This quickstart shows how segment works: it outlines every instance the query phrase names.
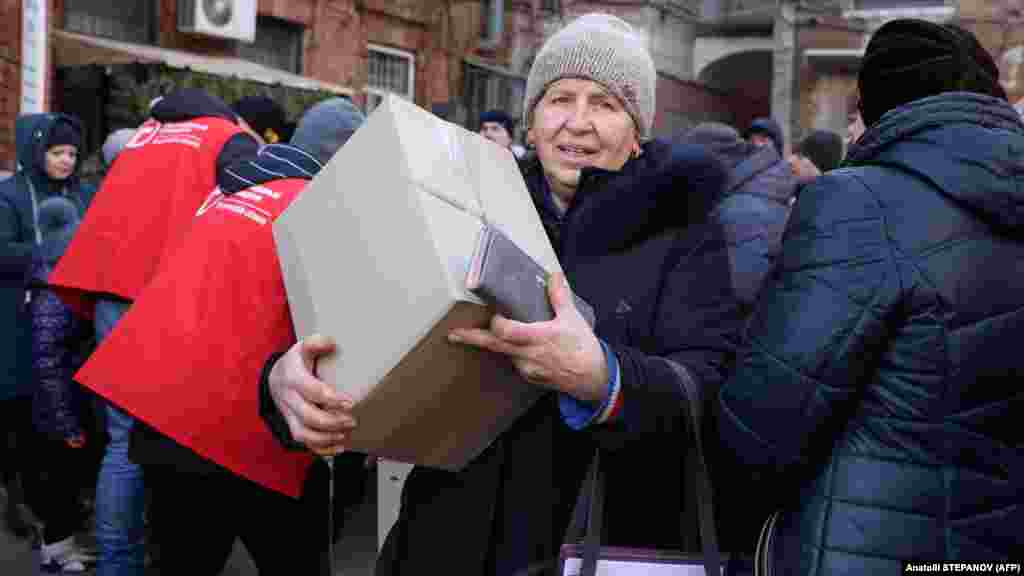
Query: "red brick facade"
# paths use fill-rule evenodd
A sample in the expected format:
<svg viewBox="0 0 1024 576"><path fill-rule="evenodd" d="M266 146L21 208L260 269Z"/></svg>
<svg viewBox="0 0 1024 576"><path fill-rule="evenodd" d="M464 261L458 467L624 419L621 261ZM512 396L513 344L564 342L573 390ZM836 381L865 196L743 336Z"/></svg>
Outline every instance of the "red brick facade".
<svg viewBox="0 0 1024 576"><path fill-rule="evenodd" d="M14 165L14 127L20 104L20 58L21 24L20 0L0 0L0 170L12 170Z"/></svg>
<svg viewBox="0 0 1024 576"><path fill-rule="evenodd" d="M467 56L523 77L535 52L560 23L588 11L612 12L634 22L646 22L650 3L637 0L591 1L561 0L562 14L552 14L541 9L541 0L505 0L504 34L495 45L481 44L481 5L478 1L428 0L258 0L258 12L303 26L303 75L354 89L356 102L363 103L367 78L368 44L377 45L413 54L415 63L415 102L424 107L458 101L462 97L464 61ZM768 113L770 103L748 97L765 90L740 91L748 94L726 94L671 74L659 74L656 127L664 131L685 123L683 119L719 119L743 126L752 116ZM1024 26L1015 25L1021 23L1021 0L960 0L960 21L979 35L983 44L993 52L1004 69L1004 81L1014 99L1024 95ZM0 0L0 170L13 168L14 161L14 124L20 101L21 0ZM848 71L821 70L800 62L800 123L809 126L819 123L837 92L850 91L852 77ZM157 38L159 46L218 56L235 56L237 49L233 42L181 33L176 29L177 0L159 0L159 27ZM858 48L864 36L844 29L842 20L800 29L800 48ZM62 28L63 0L50 0L50 26ZM55 75L51 57L51 79Z"/></svg>

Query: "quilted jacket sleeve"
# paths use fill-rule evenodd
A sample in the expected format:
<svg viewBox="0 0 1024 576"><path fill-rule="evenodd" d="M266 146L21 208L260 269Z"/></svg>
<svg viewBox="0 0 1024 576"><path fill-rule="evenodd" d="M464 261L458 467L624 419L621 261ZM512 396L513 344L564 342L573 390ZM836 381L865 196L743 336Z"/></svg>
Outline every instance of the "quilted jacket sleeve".
<svg viewBox="0 0 1024 576"><path fill-rule="evenodd" d="M71 380L74 370L75 356L71 340L76 332L75 319L70 309L50 290L39 289L34 291L30 308L32 321L32 352L34 372L37 386L33 394L33 420L39 431L54 438L64 439L74 437L82 432L77 412L75 383Z"/></svg>
<svg viewBox="0 0 1024 576"><path fill-rule="evenodd" d="M779 265L763 289L750 320L734 374L720 390L714 409L721 440L747 474L800 473L800 465L813 465L825 458L859 392L875 369L886 340L886 324L899 288L898 271L887 239L883 209L874 196L849 170L822 177L802 192L787 229Z"/></svg>

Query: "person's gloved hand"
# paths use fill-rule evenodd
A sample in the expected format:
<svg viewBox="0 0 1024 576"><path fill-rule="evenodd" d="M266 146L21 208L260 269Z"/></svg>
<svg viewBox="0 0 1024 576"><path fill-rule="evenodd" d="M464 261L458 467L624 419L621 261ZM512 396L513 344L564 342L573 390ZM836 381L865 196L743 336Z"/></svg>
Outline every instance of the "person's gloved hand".
<svg viewBox="0 0 1024 576"><path fill-rule="evenodd" d="M345 450L348 433L356 427L356 422L352 415L353 402L340 394L330 385L317 378L315 371L317 359L332 354L337 346L332 339L318 335L313 335L297 343L275 362L269 374L268 381L271 397L285 419L293 439L319 455L333 455Z"/></svg>

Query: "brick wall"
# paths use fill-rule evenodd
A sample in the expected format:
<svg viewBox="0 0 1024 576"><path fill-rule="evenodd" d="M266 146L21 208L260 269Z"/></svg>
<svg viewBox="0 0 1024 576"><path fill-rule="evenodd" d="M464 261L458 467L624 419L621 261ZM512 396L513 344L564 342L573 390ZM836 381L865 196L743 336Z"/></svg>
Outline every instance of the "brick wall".
<svg viewBox="0 0 1024 576"><path fill-rule="evenodd" d="M0 169L13 170L15 162L15 151L14 147L15 123L20 103L20 63L21 17L20 0L0 0Z"/></svg>
<svg viewBox="0 0 1024 576"><path fill-rule="evenodd" d="M304 68L305 74L327 82L358 88L365 84L366 74L365 58L366 34L363 14L357 10L353 0L311 0L314 9L312 25L307 25ZM284 5L291 6L290 0Z"/></svg>
<svg viewBox="0 0 1024 576"><path fill-rule="evenodd" d="M1000 68L1001 80L1012 103L1024 97L1024 3L1020 0L960 0L960 9L958 23L975 34L981 43L991 54Z"/></svg>
<svg viewBox="0 0 1024 576"><path fill-rule="evenodd" d="M258 13L297 23L310 28L315 24L316 12L319 6L329 2L314 0L258 0Z"/></svg>
<svg viewBox="0 0 1024 576"><path fill-rule="evenodd" d="M657 107L653 132L656 137L669 136L681 132L702 122L712 121L725 123L733 126L740 130L749 125L753 118L766 113L763 109L767 104L748 100L738 95L729 94L716 90L694 81L683 81L664 75L659 75L656 88Z"/></svg>

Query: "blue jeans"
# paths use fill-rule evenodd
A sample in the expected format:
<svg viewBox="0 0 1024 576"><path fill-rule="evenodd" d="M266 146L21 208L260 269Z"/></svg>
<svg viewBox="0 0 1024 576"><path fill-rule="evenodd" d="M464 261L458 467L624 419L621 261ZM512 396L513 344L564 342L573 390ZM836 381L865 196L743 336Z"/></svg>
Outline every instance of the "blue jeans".
<svg viewBox="0 0 1024 576"><path fill-rule="evenodd" d="M98 551L96 576L141 576L144 571L144 508L145 498L142 468L128 459L129 440L134 422L133 418L112 404L104 401L101 405L105 411L109 439L99 472L96 494L96 536ZM101 300L96 303L95 316L96 341L101 342L112 330L118 321L128 309L128 303Z"/></svg>

